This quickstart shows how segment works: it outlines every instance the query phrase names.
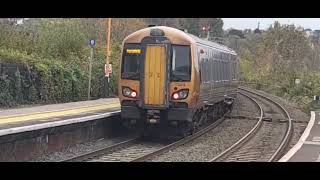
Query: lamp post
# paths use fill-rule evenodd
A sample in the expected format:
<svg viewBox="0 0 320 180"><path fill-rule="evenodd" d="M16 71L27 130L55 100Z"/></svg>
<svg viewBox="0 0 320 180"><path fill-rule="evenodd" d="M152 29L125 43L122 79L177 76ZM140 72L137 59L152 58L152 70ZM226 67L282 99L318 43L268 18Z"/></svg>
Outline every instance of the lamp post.
<svg viewBox="0 0 320 180"><path fill-rule="evenodd" d="M91 80L92 68L92 64L94 56L94 47L96 43L95 40L93 40L93 39L89 41L89 43L91 47L91 54L89 66L89 76L88 91L88 100L92 99L91 98Z"/></svg>
<svg viewBox="0 0 320 180"><path fill-rule="evenodd" d="M109 78L110 74L108 66L109 67L110 48L110 44L111 28L111 18L108 18L108 22L107 37L107 42L106 55L105 70L105 74L106 80L105 78L106 84L106 95L108 98L109 94Z"/></svg>

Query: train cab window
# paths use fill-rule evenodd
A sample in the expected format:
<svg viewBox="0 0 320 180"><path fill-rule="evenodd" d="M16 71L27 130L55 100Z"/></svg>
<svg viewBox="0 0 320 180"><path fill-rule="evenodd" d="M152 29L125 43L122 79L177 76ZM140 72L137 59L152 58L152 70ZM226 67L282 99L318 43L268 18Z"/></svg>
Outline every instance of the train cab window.
<svg viewBox="0 0 320 180"><path fill-rule="evenodd" d="M121 73L123 79L129 79L138 80L140 75L140 71L139 73L140 67L141 48L139 44L125 44L123 52L122 64Z"/></svg>
<svg viewBox="0 0 320 180"><path fill-rule="evenodd" d="M172 45L172 61L171 76L171 80L174 81L190 81L191 79L191 55L190 46Z"/></svg>

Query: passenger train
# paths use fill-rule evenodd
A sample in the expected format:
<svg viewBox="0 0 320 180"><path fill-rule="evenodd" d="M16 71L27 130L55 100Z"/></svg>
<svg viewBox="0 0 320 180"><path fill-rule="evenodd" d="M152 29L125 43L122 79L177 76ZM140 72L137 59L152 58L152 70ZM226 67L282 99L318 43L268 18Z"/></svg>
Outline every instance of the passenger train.
<svg viewBox="0 0 320 180"><path fill-rule="evenodd" d="M119 82L119 97L121 105L121 118L125 126L136 128L147 134L161 131L165 129L170 129L184 136L194 132L200 126L210 119L221 116L222 114L231 109L233 103L237 96L237 90L239 75L239 59L235 51L221 44L201 39L193 35L178 29L164 26L153 26L136 31L125 38L122 45L122 57L120 65Z"/></svg>

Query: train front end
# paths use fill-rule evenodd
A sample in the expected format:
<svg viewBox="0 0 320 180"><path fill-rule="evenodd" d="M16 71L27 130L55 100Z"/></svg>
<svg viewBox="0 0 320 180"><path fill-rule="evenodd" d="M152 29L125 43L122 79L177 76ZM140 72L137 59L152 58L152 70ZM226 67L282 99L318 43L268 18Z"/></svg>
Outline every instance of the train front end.
<svg viewBox="0 0 320 180"><path fill-rule="evenodd" d="M190 40L184 32L176 29L161 26L157 27L145 28L130 35L124 40L123 44L121 66L121 72L119 76L119 96L121 104L121 117L124 124L130 127L140 127L144 128L151 127L176 127L180 126L186 122L192 122L194 104L194 100L192 94L196 91L193 82L192 50Z"/></svg>

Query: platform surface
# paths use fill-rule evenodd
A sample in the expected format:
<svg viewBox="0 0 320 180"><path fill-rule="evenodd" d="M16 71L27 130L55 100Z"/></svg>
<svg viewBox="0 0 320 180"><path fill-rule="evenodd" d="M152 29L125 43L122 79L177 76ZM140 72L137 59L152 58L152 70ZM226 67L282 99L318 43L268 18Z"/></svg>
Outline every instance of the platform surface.
<svg viewBox="0 0 320 180"><path fill-rule="evenodd" d="M103 98L103 99L75 102L59 104L55 104L39 106L22 108L13 109L5 110L0 110L0 136L2 131L9 129L21 127L26 126L30 126L44 123L60 121L64 121L70 119L82 118L88 116L92 116L96 115L105 114L109 112L119 111L120 109L119 98Z"/></svg>
<svg viewBox="0 0 320 180"><path fill-rule="evenodd" d="M297 144L291 149L289 151L286 155L281 158L279 162L320 162L320 112L318 111L312 111L310 120L304 132L300 138Z"/></svg>

